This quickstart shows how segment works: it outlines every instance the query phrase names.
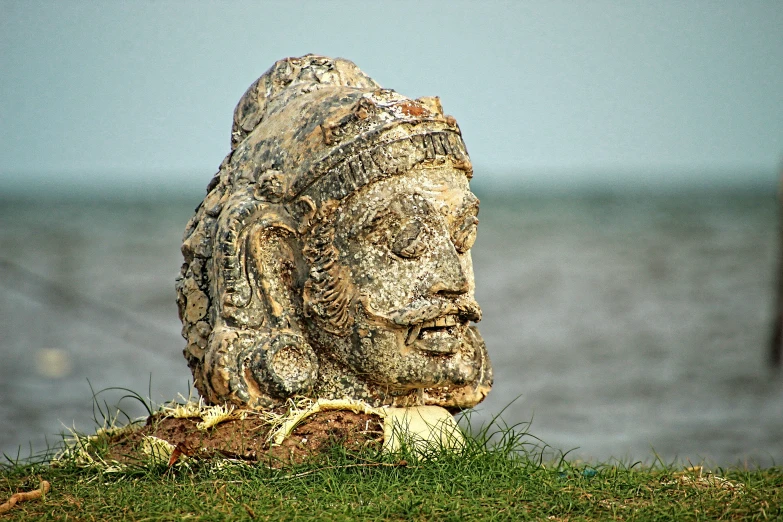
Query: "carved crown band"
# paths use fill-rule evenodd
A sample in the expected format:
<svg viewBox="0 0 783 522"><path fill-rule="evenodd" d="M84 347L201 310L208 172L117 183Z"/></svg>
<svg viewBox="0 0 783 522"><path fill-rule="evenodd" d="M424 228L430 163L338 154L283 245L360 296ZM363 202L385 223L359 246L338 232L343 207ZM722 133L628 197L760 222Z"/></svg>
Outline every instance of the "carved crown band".
<svg viewBox="0 0 783 522"><path fill-rule="evenodd" d="M305 195L309 196L317 206L331 199L340 200L368 184L393 175L405 173L418 164L428 161L436 161L450 159L455 168L465 171L469 180L472 176L472 166L463 141L458 132L449 130L421 133L381 143L347 156L320 175L304 176L314 181L304 187L294 187L294 197Z"/></svg>

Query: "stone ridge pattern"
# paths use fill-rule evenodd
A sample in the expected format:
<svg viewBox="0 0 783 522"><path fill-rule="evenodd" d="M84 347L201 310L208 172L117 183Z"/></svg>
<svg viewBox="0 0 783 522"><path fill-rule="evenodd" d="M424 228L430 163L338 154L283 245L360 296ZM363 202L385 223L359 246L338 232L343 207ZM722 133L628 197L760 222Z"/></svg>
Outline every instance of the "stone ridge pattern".
<svg viewBox="0 0 783 522"><path fill-rule="evenodd" d="M348 60L309 55L278 61L246 91L235 110L230 152L207 188L207 194L186 227L182 248L184 263L176 284L178 308L187 345L184 351L197 388L207 402L259 409L275 407L292 397L360 399L374 406L441 406L451 410L472 407L484 398L492 386L492 370L483 339L471 323L481 320L481 310L474 298L474 282L470 250L476 235L479 201L469 190L472 167L455 119L444 115L438 97L411 99L377 84Z"/></svg>

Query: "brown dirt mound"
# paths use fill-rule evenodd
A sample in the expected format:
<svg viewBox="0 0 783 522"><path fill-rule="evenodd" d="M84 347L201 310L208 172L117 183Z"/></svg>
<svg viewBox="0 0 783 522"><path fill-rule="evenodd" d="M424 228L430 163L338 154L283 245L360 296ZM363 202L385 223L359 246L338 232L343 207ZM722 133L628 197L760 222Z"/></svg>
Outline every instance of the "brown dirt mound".
<svg viewBox="0 0 783 522"><path fill-rule="evenodd" d="M359 414L348 411L329 411L317 413L307 418L277 447L265 442L271 426L263 420L253 416L225 421L205 431L196 428L199 418L175 418L156 415L148 418L145 426L133 431L113 435L109 438L107 452L101 456L106 462L115 461L121 464L136 464L147 462L149 457L142 452L142 442L146 436L153 436L166 441L175 446L169 466L184 456L199 459L206 459L220 457L243 460L250 462L261 462L276 467L299 463L324 453L335 445L341 445L349 450L360 450L370 446L380 450L383 442L383 422L380 417L369 414Z"/></svg>

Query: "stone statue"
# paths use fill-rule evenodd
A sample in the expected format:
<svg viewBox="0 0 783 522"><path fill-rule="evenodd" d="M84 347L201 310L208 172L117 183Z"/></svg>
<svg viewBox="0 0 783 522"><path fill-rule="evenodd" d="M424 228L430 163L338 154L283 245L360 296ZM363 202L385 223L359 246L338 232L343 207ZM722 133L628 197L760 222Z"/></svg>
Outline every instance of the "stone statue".
<svg viewBox="0 0 783 522"><path fill-rule="evenodd" d="M474 299L474 281L470 251L476 236L479 201L468 187L473 170L455 119L444 115L438 97L411 99L380 86L348 60L311 55L280 60L250 86L235 109L230 151L185 230L182 252L185 260L176 284L179 310L187 345L184 351L197 388L207 402L257 409L276 407L292 397L360 400L372 406L408 407L433 405L452 410L473 406L482 401L492 386L492 371L484 342L471 321L480 321L481 311Z"/></svg>

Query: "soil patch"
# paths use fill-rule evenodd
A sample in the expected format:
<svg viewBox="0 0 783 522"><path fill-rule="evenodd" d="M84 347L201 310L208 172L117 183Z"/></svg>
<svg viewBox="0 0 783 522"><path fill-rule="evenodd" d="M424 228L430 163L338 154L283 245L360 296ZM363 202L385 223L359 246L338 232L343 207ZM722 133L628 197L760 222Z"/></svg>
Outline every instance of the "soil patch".
<svg viewBox="0 0 783 522"><path fill-rule="evenodd" d="M379 416L340 410L316 413L302 421L279 446L272 446L266 441L271 427L268 422L258 417L249 415L244 419L233 419L222 422L206 430L197 429L199 418L174 418L157 414L148 418L146 424L138 429L112 435L107 438L105 451L100 452L102 459L107 462L115 461L121 464L137 464L149 461L149 457L142 449L146 437L152 436L165 441L175 447L171 455L170 465L183 457L200 459L221 458L239 459L251 462L261 462L274 467L279 467L303 462L327 451L335 445L340 445L349 450L358 451L370 446L380 450L383 443L383 421Z"/></svg>

